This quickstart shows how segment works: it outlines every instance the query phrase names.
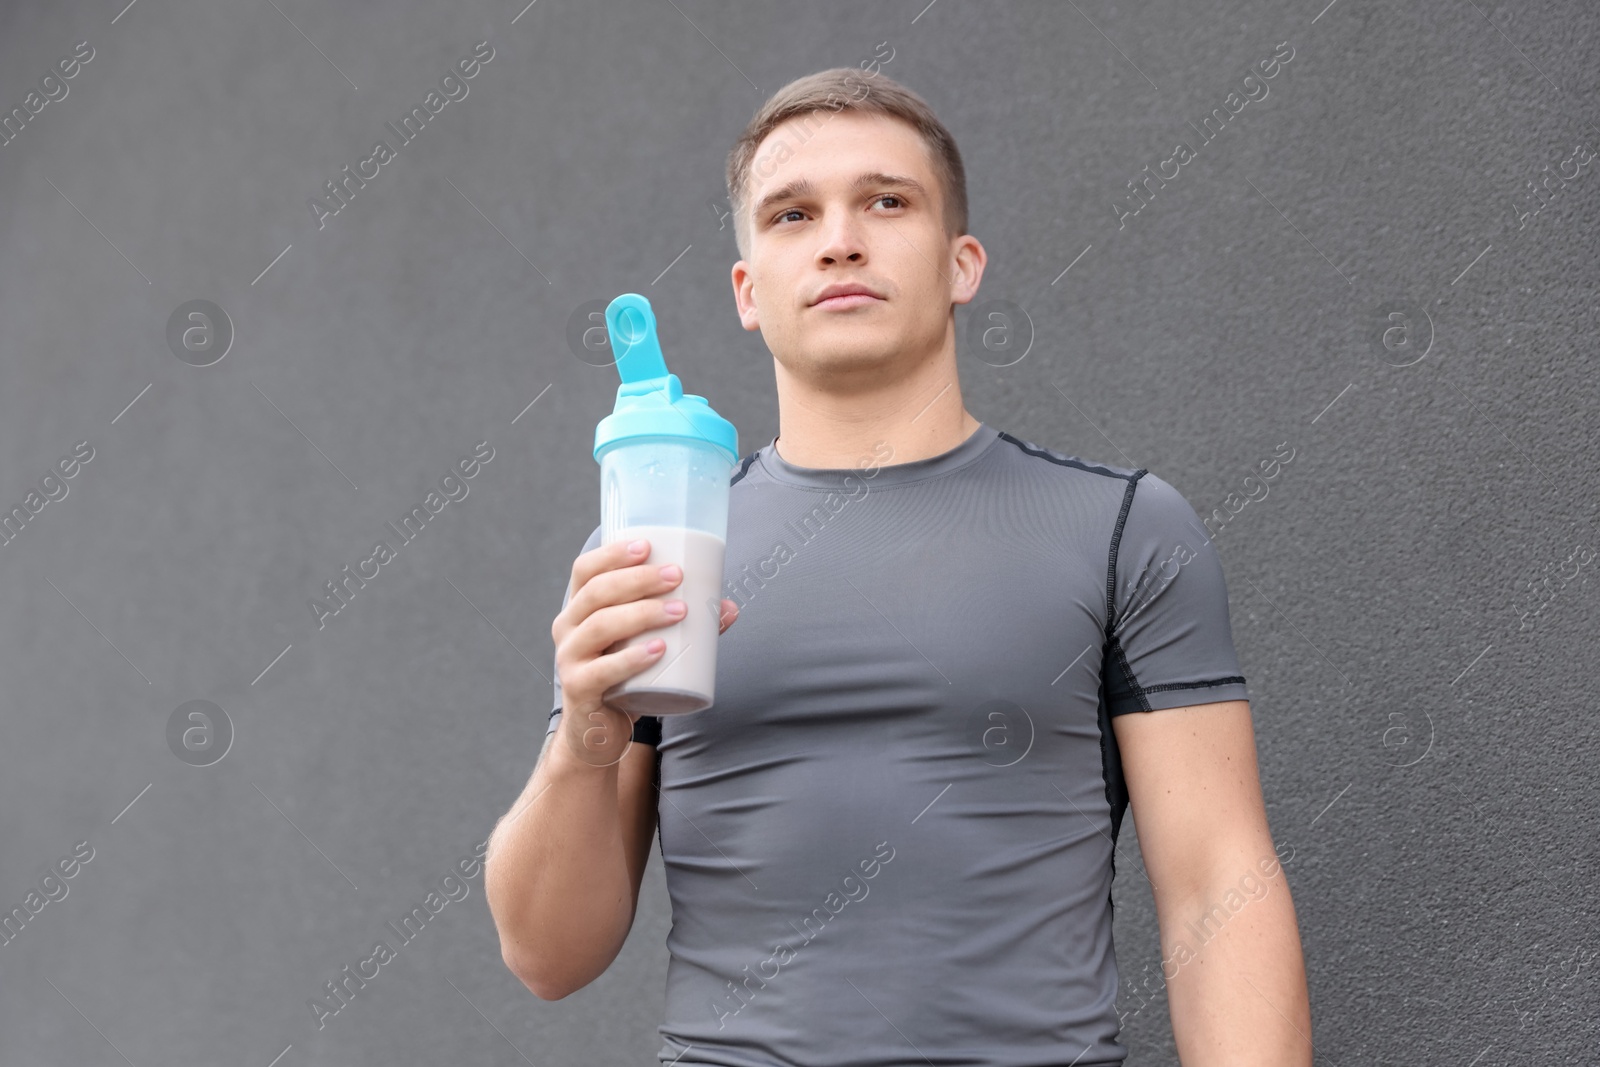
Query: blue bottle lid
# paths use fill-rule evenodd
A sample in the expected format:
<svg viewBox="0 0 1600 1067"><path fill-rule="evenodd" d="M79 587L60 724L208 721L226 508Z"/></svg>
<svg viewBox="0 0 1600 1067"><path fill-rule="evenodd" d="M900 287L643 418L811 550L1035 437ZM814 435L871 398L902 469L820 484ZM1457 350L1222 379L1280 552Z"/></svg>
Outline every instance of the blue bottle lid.
<svg viewBox="0 0 1600 1067"><path fill-rule="evenodd" d="M607 450L635 439L666 436L698 440L720 449L730 465L738 461L737 431L731 422L717 414L702 396L684 394L678 376L668 373L656 332L656 320L647 298L630 292L616 297L604 312L608 334L621 380L613 413L601 419L596 428L593 456L598 463Z"/></svg>

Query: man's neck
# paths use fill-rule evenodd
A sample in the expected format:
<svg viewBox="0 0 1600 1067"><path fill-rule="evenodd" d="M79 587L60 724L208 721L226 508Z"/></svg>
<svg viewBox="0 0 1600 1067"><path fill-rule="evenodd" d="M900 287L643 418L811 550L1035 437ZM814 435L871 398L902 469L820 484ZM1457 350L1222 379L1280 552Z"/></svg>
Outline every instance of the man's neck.
<svg viewBox="0 0 1600 1067"><path fill-rule="evenodd" d="M959 390L952 385L932 401L874 410L836 411L810 406L780 413L780 433L775 445L781 459L796 466L819 469L840 469L857 467L867 460L874 466L894 465L936 456L952 450L970 438L982 423L965 410ZM884 442L890 452L886 459L877 443Z"/></svg>

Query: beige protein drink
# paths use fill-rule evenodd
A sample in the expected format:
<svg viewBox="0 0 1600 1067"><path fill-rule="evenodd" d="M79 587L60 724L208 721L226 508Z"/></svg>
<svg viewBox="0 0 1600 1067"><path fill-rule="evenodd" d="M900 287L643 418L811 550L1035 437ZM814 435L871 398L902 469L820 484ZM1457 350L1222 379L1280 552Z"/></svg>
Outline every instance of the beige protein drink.
<svg viewBox="0 0 1600 1067"><path fill-rule="evenodd" d="M713 703L716 663L716 643L719 638L725 541L707 533L678 526L638 525L622 529L617 540L647 539L651 548L645 564L658 567L675 562L684 573L680 584L654 600L681 599L688 608L684 617L672 625L654 627L610 647L607 652L639 646L661 637L667 646L654 665L606 691L602 701L623 711L654 715L682 713L706 709Z"/></svg>

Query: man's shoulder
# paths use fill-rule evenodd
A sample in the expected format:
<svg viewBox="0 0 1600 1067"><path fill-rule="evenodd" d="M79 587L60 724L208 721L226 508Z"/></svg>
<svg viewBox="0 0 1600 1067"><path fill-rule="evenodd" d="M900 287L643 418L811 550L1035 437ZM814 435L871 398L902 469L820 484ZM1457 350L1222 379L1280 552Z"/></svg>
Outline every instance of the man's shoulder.
<svg viewBox="0 0 1600 1067"><path fill-rule="evenodd" d="M1000 431L997 445L1009 449L1008 461L1035 478L1043 491L1064 493L1076 507L1092 502L1114 524L1117 541L1133 535L1165 539L1190 528L1199 529L1197 514L1180 490L1148 468L1124 466L1070 454ZM1202 543L1207 540L1201 531Z"/></svg>

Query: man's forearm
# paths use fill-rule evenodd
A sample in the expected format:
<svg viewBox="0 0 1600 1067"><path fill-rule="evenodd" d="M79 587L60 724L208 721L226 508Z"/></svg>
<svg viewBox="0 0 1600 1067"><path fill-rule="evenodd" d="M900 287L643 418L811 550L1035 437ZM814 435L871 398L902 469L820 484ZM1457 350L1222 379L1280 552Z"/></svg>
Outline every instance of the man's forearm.
<svg viewBox="0 0 1600 1067"><path fill-rule="evenodd" d="M572 755L560 729L551 738L520 798L492 833L485 863L485 894L501 939L504 961L539 997L555 999L594 980L615 959L631 925L633 902L620 816L617 766L593 766Z"/></svg>
<svg viewBox="0 0 1600 1067"><path fill-rule="evenodd" d="M1282 868L1271 877L1247 884L1267 887L1260 896L1241 894L1238 879L1217 881L1162 918L1163 965L1174 1035L1182 1067L1310 1067L1312 1059L1310 1012L1303 957L1292 900Z"/></svg>

